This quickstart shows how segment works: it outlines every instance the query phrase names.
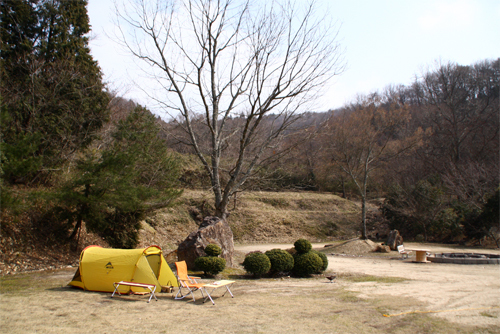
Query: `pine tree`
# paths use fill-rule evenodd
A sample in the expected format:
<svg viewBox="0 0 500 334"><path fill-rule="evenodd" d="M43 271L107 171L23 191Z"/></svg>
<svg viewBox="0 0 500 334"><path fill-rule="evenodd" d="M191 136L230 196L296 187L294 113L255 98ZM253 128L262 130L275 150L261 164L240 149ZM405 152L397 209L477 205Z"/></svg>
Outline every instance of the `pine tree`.
<svg viewBox="0 0 500 334"><path fill-rule="evenodd" d="M67 228L72 231L70 238L77 241L83 221L88 231L97 233L106 239L112 247L133 248L137 244L140 221L152 210L170 205L183 192L176 188L180 170L178 161L159 137L159 127L156 123L155 117L147 110L139 106L124 120L119 122L112 134L112 142L101 150L88 149L85 155L77 162L75 177L62 187L58 195L59 206L55 210L59 215L59 220L67 220Z"/></svg>
<svg viewBox="0 0 500 334"><path fill-rule="evenodd" d="M96 131L101 128L107 117L108 94L105 92L99 67L90 54L87 35L90 29L85 0L66 1L62 0L10 0L1 3L1 55L2 73L0 91L5 108L2 108L2 150L5 155L2 159L4 179L10 182L43 182L50 175L50 171L57 169L70 158L75 151L90 144L95 137Z"/></svg>

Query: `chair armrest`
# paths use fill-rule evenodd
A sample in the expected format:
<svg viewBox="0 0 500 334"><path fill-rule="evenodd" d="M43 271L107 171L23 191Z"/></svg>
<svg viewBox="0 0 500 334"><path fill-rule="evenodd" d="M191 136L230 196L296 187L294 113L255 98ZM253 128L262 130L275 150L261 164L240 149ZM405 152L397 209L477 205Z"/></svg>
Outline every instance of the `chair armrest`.
<svg viewBox="0 0 500 334"><path fill-rule="evenodd" d="M202 279L199 277L188 276L188 279L182 279L178 278L178 281L186 282L190 284L195 283L199 283L195 280L198 279Z"/></svg>
<svg viewBox="0 0 500 334"><path fill-rule="evenodd" d="M188 279L178 279L179 283L184 286L188 285L193 284L192 280Z"/></svg>

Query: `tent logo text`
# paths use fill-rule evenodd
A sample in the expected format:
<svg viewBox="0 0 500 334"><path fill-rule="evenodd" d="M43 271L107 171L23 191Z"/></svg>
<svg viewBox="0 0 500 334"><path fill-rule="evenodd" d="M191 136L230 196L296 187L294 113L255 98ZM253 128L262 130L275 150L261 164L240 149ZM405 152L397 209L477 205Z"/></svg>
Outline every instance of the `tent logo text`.
<svg viewBox="0 0 500 334"><path fill-rule="evenodd" d="M110 262L108 262L105 267L107 268L105 269L113 269L112 263Z"/></svg>

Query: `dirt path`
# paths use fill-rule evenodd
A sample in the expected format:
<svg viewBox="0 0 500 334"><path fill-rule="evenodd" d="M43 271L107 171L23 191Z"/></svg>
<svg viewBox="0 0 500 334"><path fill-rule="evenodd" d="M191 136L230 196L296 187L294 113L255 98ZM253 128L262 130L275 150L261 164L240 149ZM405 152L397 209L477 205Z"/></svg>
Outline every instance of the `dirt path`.
<svg viewBox="0 0 500 334"><path fill-rule="evenodd" d="M370 254L360 257L328 255L329 265L328 270L338 273L348 273L388 277L399 277L409 279L401 284L383 284L372 282L353 284L346 282L341 283L347 290L359 292L359 297L372 298L378 295L389 295L401 299L412 297L424 302L427 306L421 311L452 311L435 313L435 315L457 323L472 325L480 323L486 325L500 325L500 265L469 265L428 263L422 264L400 259L395 251L392 256L386 257L376 257ZM404 245L407 249L424 247L434 253L449 252L475 252L500 254L499 250L484 250L427 244L425 245L408 243ZM235 250L246 252L257 250L265 251L274 248L288 249L294 246L290 244L264 244L260 245L236 245ZM321 248L325 244L314 244L314 248ZM415 311L415 309L402 309L401 312Z"/></svg>

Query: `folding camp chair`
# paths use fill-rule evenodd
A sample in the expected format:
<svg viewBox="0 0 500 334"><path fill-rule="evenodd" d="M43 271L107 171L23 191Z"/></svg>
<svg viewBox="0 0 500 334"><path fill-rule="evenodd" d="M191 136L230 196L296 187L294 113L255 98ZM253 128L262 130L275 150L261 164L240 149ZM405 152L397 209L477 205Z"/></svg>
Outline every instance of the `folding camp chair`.
<svg viewBox="0 0 500 334"><path fill-rule="evenodd" d="M205 284L197 283L196 279L201 279L198 277L188 276L187 267L185 260L180 262L175 262L176 267L177 271L176 275L179 283L179 288L178 292L175 297L175 299L182 299L190 295L191 295L195 302L194 291L200 290L202 294L203 298L206 298L203 292ZM187 289L189 291L184 295L182 292L183 289Z"/></svg>
<svg viewBox="0 0 500 334"><path fill-rule="evenodd" d="M408 257L412 252L412 250L405 250L404 245L401 245L397 246L397 248L398 251L400 255L401 253L402 259L408 259Z"/></svg>

